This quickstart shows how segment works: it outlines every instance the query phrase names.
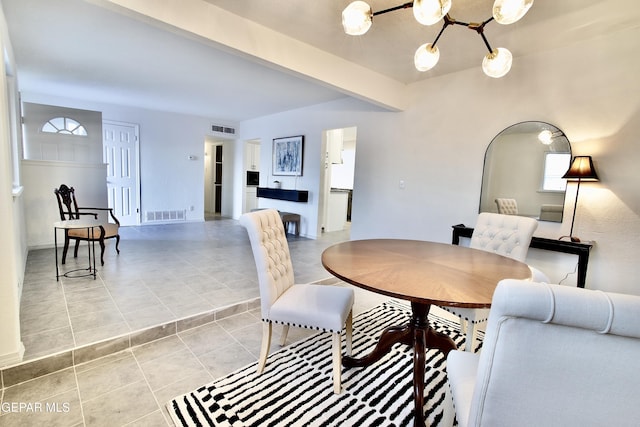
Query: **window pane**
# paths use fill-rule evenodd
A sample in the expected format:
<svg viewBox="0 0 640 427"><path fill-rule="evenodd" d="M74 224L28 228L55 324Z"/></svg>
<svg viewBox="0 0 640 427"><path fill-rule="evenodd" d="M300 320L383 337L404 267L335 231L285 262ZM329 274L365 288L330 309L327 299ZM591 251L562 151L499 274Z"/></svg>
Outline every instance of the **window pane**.
<svg viewBox="0 0 640 427"><path fill-rule="evenodd" d="M82 136L87 136L86 129L81 124L74 120L70 118L64 117L57 117L50 120L42 126L42 132L56 133L61 134L73 135Z"/></svg>
<svg viewBox="0 0 640 427"><path fill-rule="evenodd" d="M562 177L569 167L571 158L571 153L546 153L545 158L545 164L543 184L543 190L550 191L565 191L566 187L566 180L562 179Z"/></svg>

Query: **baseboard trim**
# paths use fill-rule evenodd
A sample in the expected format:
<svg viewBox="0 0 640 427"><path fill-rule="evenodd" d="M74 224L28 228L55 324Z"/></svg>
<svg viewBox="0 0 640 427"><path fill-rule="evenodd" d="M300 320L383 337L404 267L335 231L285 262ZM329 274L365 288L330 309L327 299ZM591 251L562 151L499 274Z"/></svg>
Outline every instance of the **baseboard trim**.
<svg viewBox="0 0 640 427"><path fill-rule="evenodd" d="M25 348L22 342L19 342L19 348L15 352L7 353L0 356L0 366L10 365L14 364L19 363L23 360L23 357L25 352Z"/></svg>

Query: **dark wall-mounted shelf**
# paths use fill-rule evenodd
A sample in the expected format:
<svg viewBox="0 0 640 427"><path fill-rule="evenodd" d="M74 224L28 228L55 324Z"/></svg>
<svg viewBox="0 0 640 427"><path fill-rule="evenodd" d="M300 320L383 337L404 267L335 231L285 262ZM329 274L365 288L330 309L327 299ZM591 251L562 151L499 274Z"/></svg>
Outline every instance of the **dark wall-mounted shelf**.
<svg viewBox="0 0 640 427"><path fill-rule="evenodd" d="M308 202L308 190L290 190L269 188L257 187L257 197L275 199L296 202Z"/></svg>

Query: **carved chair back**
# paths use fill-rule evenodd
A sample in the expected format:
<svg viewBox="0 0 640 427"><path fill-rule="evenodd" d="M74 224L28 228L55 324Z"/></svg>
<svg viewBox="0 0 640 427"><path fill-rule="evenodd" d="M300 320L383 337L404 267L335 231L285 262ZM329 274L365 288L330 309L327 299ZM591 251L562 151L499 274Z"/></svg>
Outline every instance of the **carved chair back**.
<svg viewBox="0 0 640 427"><path fill-rule="evenodd" d="M59 210L61 220L71 220L80 218L80 214L78 211L78 207L77 202L75 196L75 191L73 187L69 187L63 183L59 189L54 189L55 195L56 193Z"/></svg>

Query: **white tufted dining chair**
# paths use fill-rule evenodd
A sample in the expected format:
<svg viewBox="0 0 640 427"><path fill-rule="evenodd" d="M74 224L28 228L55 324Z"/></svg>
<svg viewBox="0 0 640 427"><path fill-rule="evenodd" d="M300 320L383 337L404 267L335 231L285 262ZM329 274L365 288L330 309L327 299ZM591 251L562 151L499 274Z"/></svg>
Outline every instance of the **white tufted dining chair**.
<svg viewBox="0 0 640 427"><path fill-rule="evenodd" d="M512 215L518 215L518 208L516 200L511 198L496 198L495 201L499 214Z"/></svg>
<svg viewBox="0 0 640 427"><path fill-rule="evenodd" d="M640 297L552 284L545 284L510 279L499 282L494 294L482 352L478 354L452 350L448 355L446 368L459 427L476 426L562 427L571 426L637 426L640 415L637 395L640 373Z"/></svg>
<svg viewBox="0 0 640 427"><path fill-rule="evenodd" d="M538 225L537 220L533 218L484 212L479 214L469 245L472 248L491 252L511 258L521 262L525 262L532 236ZM481 309L450 307L441 307L459 317L463 331L466 323L466 330L465 351L472 351L476 325L487 321L491 309ZM540 282L548 282L543 273L530 267L533 279Z"/></svg>
<svg viewBox="0 0 640 427"><path fill-rule="evenodd" d="M262 373L265 367L271 341L272 323L283 324L281 345L285 344L290 325L328 332L332 333L333 387L335 393L341 393L341 350L342 344L341 335L343 328L346 329L346 343L347 355L352 353L352 308L354 300L354 293L352 289L337 286L308 284L294 284L294 273L284 227L278 211L273 209L266 209L241 215L240 223L247 229L257 270L260 291L263 328L261 351L257 369L258 373Z"/></svg>

